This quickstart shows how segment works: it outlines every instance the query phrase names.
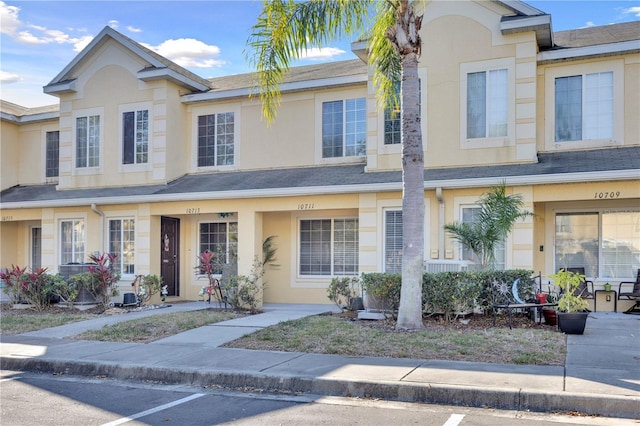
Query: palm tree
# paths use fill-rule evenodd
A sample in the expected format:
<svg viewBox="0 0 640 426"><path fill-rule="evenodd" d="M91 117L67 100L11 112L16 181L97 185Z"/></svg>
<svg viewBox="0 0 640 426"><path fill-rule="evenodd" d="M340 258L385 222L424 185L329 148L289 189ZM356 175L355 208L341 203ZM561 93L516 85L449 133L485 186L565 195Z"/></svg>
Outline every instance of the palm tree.
<svg viewBox="0 0 640 426"><path fill-rule="evenodd" d="M418 60L421 50L420 32L422 17L418 12L425 1L413 0L313 0L302 2L295 0L264 0L263 9L248 41L249 51L248 58L258 72L263 113L269 123L274 119L280 99L279 85L292 62L308 47L322 45L339 38L366 34L369 53L369 63L374 71L374 81L380 106L397 106L398 98L394 90L394 84L401 83L400 100L402 125L403 227L402 286L397 325L398 329L422 329L422 284L424 249L424 160L419 110ZM376 9L372 19L368 21L371 9Z"/></svg>
<svg viewBox="0 0 640 426"><path fill-rule="evenodd" d="M504 241L513 228L517 220L534 215L530 212L521 210L523 203L522 196L518 194L507 195L505 183L493 187L479 199L480 209L473 222L456 222L445 225L445 229L450 233L452 237L464 246L468 248L479 258L482 270L495 265L495 251Z"/></svg>

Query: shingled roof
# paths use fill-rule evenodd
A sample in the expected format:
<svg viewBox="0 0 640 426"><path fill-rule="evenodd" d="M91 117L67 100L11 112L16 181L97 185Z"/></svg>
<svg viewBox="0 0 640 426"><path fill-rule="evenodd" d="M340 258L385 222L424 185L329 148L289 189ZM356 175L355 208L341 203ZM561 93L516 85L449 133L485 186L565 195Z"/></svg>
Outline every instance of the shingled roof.
<svg viewBox="0 0 640 426"><path fill-rule="evenodd" d="M401 171L366 172L364 164L343 165L248 171L234 171L194 174L186 175L165 185L114 187L56 191L56 185L15 186L0 193L0 202L3 208L21 208L33 203L44 206L63 202L67 205L78 205L90 203L158 202L170 200L215 199L304 194L311 193L342 193L368 191L401 190ZM445 182L447 187L485 186L488 181L513 181L534 183L546 179L550 182L560 182L585 181L575 177L588 173L592 180L599 180L602 173L628 171L629 178L636 178L640 173L640 146L634 146L583 151L540 153L537 163L532 163L486 166L426 169L424 173L425 188L443 186Z"/></svg>

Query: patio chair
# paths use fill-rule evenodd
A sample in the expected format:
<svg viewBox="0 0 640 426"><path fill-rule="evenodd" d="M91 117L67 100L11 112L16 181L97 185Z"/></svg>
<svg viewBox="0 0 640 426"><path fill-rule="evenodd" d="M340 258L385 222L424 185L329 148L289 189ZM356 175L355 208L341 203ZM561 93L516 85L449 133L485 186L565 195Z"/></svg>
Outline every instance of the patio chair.
<svg viewBox="0 0 640 426"><path fill-rule="evenodd" d="M583 279L580 284L574 292L575 295L581 297L585 299L594 299L594 283L589 280ZM559 270L564 270L575 273L585 276L585 267L570 267L568 268L562 268Z"/></svg>
<svg viewBox="0 0 640 426"><path fill-rule="evenodd" d="M640 314L640 269L638 269L636 278L635 282L621 282L619 286L618 295L618 300L635 300L635 304L623 313L634 314ZM628 286L631 285L632 287L630 292L623 292L623 286Z"/></svg>

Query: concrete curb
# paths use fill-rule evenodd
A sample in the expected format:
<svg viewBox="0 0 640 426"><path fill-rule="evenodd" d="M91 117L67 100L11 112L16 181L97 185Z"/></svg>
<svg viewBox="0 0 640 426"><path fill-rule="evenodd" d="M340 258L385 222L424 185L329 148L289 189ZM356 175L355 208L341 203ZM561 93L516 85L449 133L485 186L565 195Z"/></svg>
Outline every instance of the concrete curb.
<svg viewBox="0 0 640 426"><path fill-rule="evenodd" d="M540 412L560 412L577 411L585 414L634 419L639 417L640 397L560 392L540 392L506 388L490 388L422 383L333 379L314 377L281 376L227 370L223 371L183 368L163 368L140 365L124 365L108 362L88 362L64 360L0 357L2 369L48 373L60 373L82 376L103 376L118 380L206 386L216 386L279 393L368 398L377 398L389 401L415 402Z"/></svg>

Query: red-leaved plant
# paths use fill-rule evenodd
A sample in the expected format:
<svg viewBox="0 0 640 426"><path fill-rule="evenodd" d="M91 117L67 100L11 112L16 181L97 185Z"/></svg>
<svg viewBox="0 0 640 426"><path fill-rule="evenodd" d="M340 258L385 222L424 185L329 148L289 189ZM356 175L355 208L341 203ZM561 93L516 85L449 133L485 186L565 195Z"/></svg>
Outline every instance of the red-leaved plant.
<svg viewBox="0 0 640 426"><path fill-rule="evenodd" d="M49 303L49 299L50 293L47 284L48 276L46 272L47 268L38 268L32 272L28 272L26 267L22 268L13 264L11 270L5 269L0 272L0 279L4 280L5 284L14 303L22 301L30 304L38 311L42 311Z"/></svg>
<svg viewBox="0 0 640 426"><path fill-rule="evenodd" d="M93 279L92 285L93 289L88 289L102 304L105 309L110 305L110 297L118 295L117 284L121 275L115 272L113 263L119 254L103 253L98 255L90 255L89 259L97 265L87 268Z"/></svg>

